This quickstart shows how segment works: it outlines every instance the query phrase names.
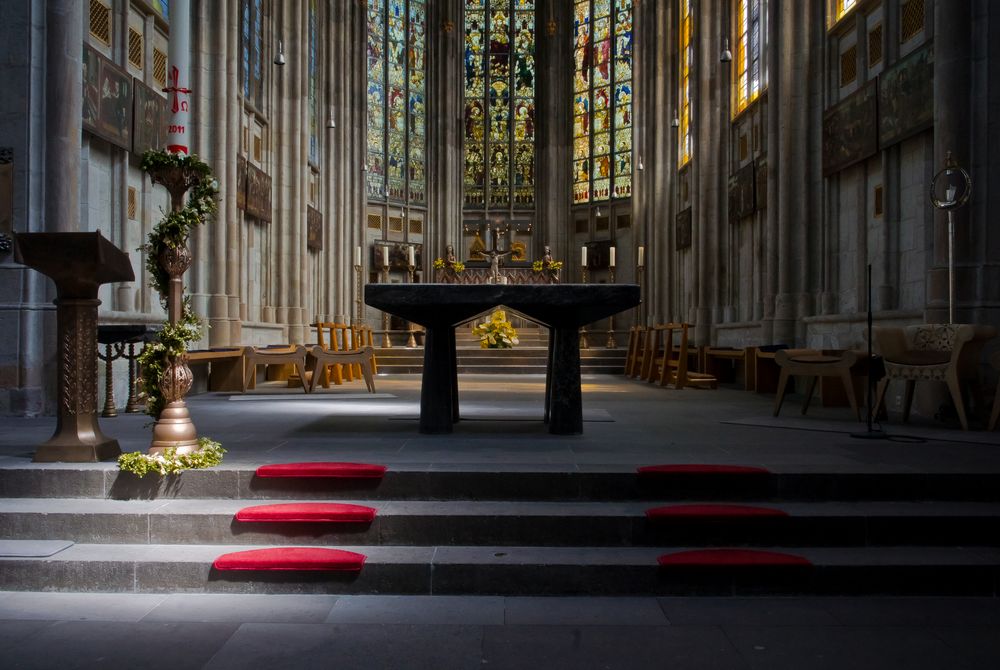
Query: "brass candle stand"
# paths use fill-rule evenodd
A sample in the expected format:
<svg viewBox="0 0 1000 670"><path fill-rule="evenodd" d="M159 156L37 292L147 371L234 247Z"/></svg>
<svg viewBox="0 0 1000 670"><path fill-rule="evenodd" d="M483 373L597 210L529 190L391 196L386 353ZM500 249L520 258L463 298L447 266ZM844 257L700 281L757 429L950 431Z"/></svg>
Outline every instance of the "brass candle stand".
<svg viewBox="0 0 1000 670"><path fill-rule="evenodd" d="M645 266L640 264L637 268L637 276L640 289L640 303L637 308L638 316L638 325L645 325L645 310L644 291L645 293L644 284L644 276Z"/></svg>
<svg viewBox="0 0 1000 670"><path fill-rule="evenodd" d="M580 345L581 349L589 349L589 345L588 332L585 324L580 329ZM582 266L581 271L582 283L587 285L588 281L587 266Z"/></svg>
<svg viewBox="0 0 1000 670"><path fill-rule="evenodd" d="M409 335L406 347L410 348L416 348L416 342L412 323L408 325ZM408 267L409 284L415 283L415 265L411 264Z"/></svg>
<svg viewBox="0 0 1000 670"><path fill-rule="evenodd" d="M382 348L392 348L390 336L390 317L388 312L382 311L382 329L383 333L382 340ZM387 284L389 283L389 270L388 266L382 266L381 278L382 283Z"/></svg>
<svg viewBox="0 0 1000 670"><path fill-rule="evenodd" d="M614 333L615 321L613 313L609 318L608 337L605 346L608 349L612 349L617 348L617 344ZM615 270L614 266L609 267L610 277L609 281L611 284L615 284Z"/></svg>
<svg viewBox="0 0 1000 670"><path fill-rule="evenodd" d="M123 343L105 343L105 354L102 354L99 347L97 354L99 359L105 362L105 404L100 416L109 418L118 416L114 394L113 385L113 361L122 356L124 349Z"/></svg>
<svg viewBox="0 0 1000 670"><path fill-rule="evenodd" d="M363 267L359 264L354 265L355 277L355 289L354 293L355 309L355 325L360 325L362 321L362 298L361 294L362 276Z"/></svg>

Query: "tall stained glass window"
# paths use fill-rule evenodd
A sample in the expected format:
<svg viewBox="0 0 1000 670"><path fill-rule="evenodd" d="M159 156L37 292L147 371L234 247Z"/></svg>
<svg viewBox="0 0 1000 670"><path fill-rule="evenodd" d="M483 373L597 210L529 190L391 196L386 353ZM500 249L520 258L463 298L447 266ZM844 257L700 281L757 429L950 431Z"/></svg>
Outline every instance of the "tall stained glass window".
<svg viewBox="0 0 1000 670"><path fill-rule="evenodd" d="M240 15L240 77L242 94L246 100L254 104L258 110L262 110L263 104L263 67L262 63L263 53L263 0L241 0Z"/></svg>
<svg viewBox="0 0 1000 670"><path fill-rule="evenodd" d="M319 164L319 139L318 134L319 112L318 106L319 102L317 89L318 75L318 29L317 0L310 0L308 16L308 98L310 139L309 144L309 161L315 165Z"/></svg>
<svg viewBox="0 0 1000 670"><path fill-rule="evenodd" d="M575 67L573 112L574 118L574 175L573 200L575 204L630 197L632 190L632 91L633 23L632 0L576 0L574 10L574 59Z"/></svg>
<svg viewBox="0 0 1000 670"><path fill-rule="evenodd" d="M368 199L387 199L423 203L426 199L425 138L425 59L426 43L425 0L368 0L368 92L367 96L368 128L366 169Z"/></svg>
<svg viewBox="0 0 1000 670"><path fill-rule="evenodd" d="M766 9L764 0L737 0L736 45L736 96L735 114L739 113L758 97L766 84L766 73L764 69L762 56Z"/></svg>
<svg viewBox="0 0 1000 670"><path fill-rule="evenodd" d="M466 205L479 208L530 208L534 206L535 120L535 0L465 0L464 30L465 118L464 188Z"/></svg>
<svg viewBox="0 0 1000 670"><path fill-rule="evenodd" d="M857 0L833 0L834 6L834 11L833 22L837 21L843 17L853 9L857 3Z"/></svg>
<svg viewBox="0 0 1000 670"><path fill-rule="evenodd" d="M692 135L690 123L691 119L691 71L693 51L692 38L692 0L679 0L680 6L679 41L679 107L678 111L679 133L678 167L682 166L691 160L693 153Z"/></svg>

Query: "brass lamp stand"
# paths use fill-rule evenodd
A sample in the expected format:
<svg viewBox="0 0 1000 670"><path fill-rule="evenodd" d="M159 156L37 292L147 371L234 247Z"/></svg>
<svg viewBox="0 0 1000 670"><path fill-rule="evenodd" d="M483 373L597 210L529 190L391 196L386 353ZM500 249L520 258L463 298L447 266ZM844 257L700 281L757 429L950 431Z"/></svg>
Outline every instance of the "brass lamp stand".
<svg viewBox="0 0 1000 670"><path fill-rule="evenodd" d="M383 332L382 343L382 348L392 348L392 345L390 337L390 318L389 313L383 310L382 313L382 328ZM387 284L389 283L389 270L388 265L383 265L381 274L382 278L382 283Z"/></svg>

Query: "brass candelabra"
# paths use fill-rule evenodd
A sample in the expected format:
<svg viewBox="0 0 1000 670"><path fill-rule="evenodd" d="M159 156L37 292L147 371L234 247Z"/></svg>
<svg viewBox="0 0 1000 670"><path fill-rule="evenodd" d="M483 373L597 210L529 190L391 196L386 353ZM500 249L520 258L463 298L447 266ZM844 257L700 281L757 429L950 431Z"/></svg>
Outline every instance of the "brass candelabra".
<svg viewBox="0 0 1000 670"><path fill-rule="evenodd" d="M412 322L408 327L409 335L407 343L408 348L416 348L416 342ZM409 264L408 269L409 283L415 283L415 272L416 266L413 264Z"/></svg>
<svg viewBox="0 0 1000 670"><path fill-rule="evenodd" d="M355 316L354 325L360 325L362 321L362 298L361 294L362 278L362 273L363 267L359 264L354 265L355 275Z"/></svg>
<svg viewBox="0 0 1000 670"><path fill-rule="evenodd" d="M617 347L617 343L614 335L615 319L613 313L609 318L608 337L605 345L607 349L612 349ZM609 269L610 274L609 283L611 284L615 284L615 269L613 265Z"/></svg>
<svg viewBox="0 0 1000 670"><path fill-rule="evenodd" d="M390 317L388 312L382 311L382 329L383 333L382 340L382 348L392 348L392 345L390 337ZM388 266L382 266L381 279L382 283L387 284L389 283L389 270Z"/></svg>
<svg viewBox="0 0 1000 670"><path fill-rule="evenodd" d="M589 349L589 345L588 332L585 324L580 329L580 345L581 349ZM581 267L582 283L587 285L588 281L587 267L585 265Z"/></svg>

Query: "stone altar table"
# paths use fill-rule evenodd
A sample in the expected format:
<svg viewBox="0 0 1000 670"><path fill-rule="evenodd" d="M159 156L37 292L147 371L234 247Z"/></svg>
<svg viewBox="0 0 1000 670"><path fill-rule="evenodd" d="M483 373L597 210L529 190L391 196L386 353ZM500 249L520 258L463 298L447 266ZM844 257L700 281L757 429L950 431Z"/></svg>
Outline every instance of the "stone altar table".
<svg viewBox="0 0 1000 670"><path fill-rule="evenodd" d="M639 285L628 284L486 285L410 284L370 284L365 287L365 304L426 327L421 395L420 432L433 434L453 432L453 423L459 420L454 327L493 307L504 305L550 328L551 332L548 356L545 417L552 434L582 434L582 399L580 376L579 327L640 304Z"/></svg>

